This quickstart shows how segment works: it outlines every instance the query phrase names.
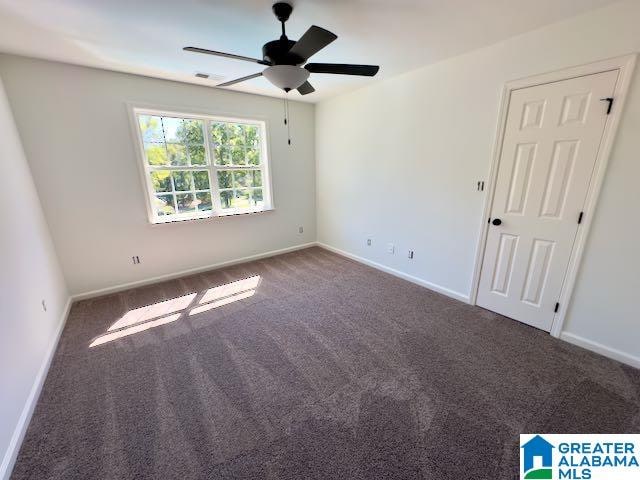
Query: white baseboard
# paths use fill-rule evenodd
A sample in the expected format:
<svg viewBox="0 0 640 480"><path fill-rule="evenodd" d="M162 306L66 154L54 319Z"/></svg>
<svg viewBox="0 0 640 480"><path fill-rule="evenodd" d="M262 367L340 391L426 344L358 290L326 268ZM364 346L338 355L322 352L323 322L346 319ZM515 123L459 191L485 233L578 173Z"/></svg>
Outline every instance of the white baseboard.
<svg viewBox="0 0 640 480"><path fill-rule="evenodd" d="M316 246L317 242L309 242L309 243L297 245L285 248L262 253L228 261L216 263L159 276L158 276L105 288L72 295L72 300L77 301L118 292L133 288L139 287L207 271L249 262L278 255Z"/></svg>
<svg viewBox="0 0 640 480"><path fill-rule="evenodd" d="M560 334L559 338L570 343L595 352L610 358L637 368L640 368L640 358L621 351L604 345L574 334L565 331Z"/></svg>
<svg viewBox="0 0 640 480"><path fill-rule="evenodd" d="M39 397L50 367L55 352L69 313L72 303L71 296L67 301L59 322L56 333L49 343L46 353L40 368L37 374L26 402L12 436L10 442L0 466L0 479L4 480L8 480L12 471L29 424Z"/></svg>
<svg viewBox="0 0 640 480"><path fill-rule="evenodd" d="M470 296L438 285L395 269L388 267L384 265L367 259L320 242L317 242L317 245L325 249L358 262L390 274L429 289L465 303L470 303Z"/></svg>

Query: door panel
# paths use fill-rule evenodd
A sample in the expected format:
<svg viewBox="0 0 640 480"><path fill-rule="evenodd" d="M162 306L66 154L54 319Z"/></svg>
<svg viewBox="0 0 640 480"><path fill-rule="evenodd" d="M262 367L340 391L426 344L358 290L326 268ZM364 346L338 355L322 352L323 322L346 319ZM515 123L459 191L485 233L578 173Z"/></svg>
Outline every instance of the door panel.
<svg viewBox="0 0 640 480"><path fill-rule="evenodd" d="M551 165L549 169L544 188L544 194L541 206L540 216L543 217L558 219L562 217L568 190L572 180L572 176L574 165L580 142L577 140L565 140L554 143Z"/></svg>
<svg viewBox="0 0 640 480"><path fill-rule="evenodd" d="M513 267L513 260L517 245L518 237L513 235L505 234L501 234L499 249L496 261L492 285L492 292L507 296Z"/></svg>
<svg viewBox="0 0 640 480"><path fill-rule="evenodd" d="M537 239L533 241L530 260L527 269L526 279L523 290L522 301L536 307L540 305L540 301L549 270L549 266L551 262L555 242Z"/></svg>
<svg viewBox="0 0 640 480"><path fill-rule="evenodd" d="M506 213L523 215L524 207L530 186L531 173L534 163L537 144L533 143L521 144L517 145L512 173L506 207Z"/></svg>
<svg viewBox="0 0 640 480"><path fill-rule="evenodd" d="M577 221L586 197L607 118L607 103L599 100L612 95L619 74L617 70L516 90L511 93L490 219L501 219L501 225L490 224L480 279L477 302L481 306L549 332L578 227Z"/></svg>

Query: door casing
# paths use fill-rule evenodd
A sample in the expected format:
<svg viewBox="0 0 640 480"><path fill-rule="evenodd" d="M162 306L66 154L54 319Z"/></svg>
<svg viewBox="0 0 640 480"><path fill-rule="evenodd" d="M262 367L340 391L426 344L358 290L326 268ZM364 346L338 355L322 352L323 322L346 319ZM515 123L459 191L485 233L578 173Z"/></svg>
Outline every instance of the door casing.
<svg viewBox="0 0 640 480"><path fill-rule="evenodd" d="M476 249L476 257L472 282L470 303L475 306L478 293L479 283L488 232L488 220L492 207L505 130L511 92L515 90L614 70L620 71L614 94L614 104L606 123L601 144L597 157L592 178L585 201L585 216L578 230L559 298L560 307L554 317L550 332L552 336L559 337L565 320L589 231L591 227L593 216L604 178L615 136L626 100L637 58L637 53L623 56L507 82L504 86L502 92L494 146L487 184L487 193L484 203L481 232Z"/></svg>

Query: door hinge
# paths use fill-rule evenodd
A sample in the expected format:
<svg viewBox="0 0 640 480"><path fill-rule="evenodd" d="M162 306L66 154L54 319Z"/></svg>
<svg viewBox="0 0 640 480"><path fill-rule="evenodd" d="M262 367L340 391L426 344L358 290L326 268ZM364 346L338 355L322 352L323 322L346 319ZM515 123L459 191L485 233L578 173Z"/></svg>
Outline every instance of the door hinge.
<svg viewBox="0 0 640 480"><path fill-rule="evenodd" d="M583 218L584 212L581 211L579 215L577 223L580 224L581 224Z"/></svg>
<svg viewBox="0 0 640 480"><path fill-rule="evenodd" d="M554 312L557 313L559 309L560 305L561 304L557 303L555 305Z"/></svg>
<svg viewBox="0 0 640 480"><path fill-rule="evenodd" d="M608 97L604 98L601 98L600 101L604 101L608 102L607 115L610 115L614 101L614 98L612 97Z"/></svg>

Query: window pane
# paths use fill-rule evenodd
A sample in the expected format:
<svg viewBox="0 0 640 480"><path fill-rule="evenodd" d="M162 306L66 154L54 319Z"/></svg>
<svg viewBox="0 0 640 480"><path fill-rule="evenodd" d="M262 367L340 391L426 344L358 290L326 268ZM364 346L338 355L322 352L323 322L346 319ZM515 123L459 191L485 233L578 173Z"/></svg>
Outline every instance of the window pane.
<svg viewBox="0 0 640 480"><path fill-rule="evenodd" d="M260 153L258 149L256 148L248 148L246 152L247 163L251 165L259 165L260 163Z"/></svg>
<svg viewBox="0 0 640 480"><path fill-rule="evenodd" d="M164 142L164 135L162 127L161 117L157 116L143 115L139 115L138 119L143 141L143 142L148 143Z"/></svg>
<svg viewBox="0 0 640 480"><path fill-rule="evenodd" d="M177 130L177 136L181 143L189 145L204 145L203 130L203 121L199 120L185 119Z"/></svg>
<svg viewBox="0 0 640 480"><path fill-rule="evenodd" d="M252 191L252 205L255 207L262 207L264 206L263 195L262 189L256 189Z"/></svg>
<svg viewBox="0 0 640 480"><path fill-rule="evenodd" d="M212 122L210 125L210 131L213 143L217 146L222 145L228 144L228 140L227 125L224 123L218 123Z"/></svg>
<svg viewBox="0 0 640 480"><path fill-rule="evenodd" d="M218 175L218 182L219 188L223 189L226 188L232 188L233 184L232 183L232 175L231 171L223 170L225 171L219 171L217 175Z"/></svg>
<svg viewBox="0 0 640 480"><path fill-rule="evenodd" d="M158 166L165 166L169 164L166 147L164 143L144 143L145 154L146 158L149 165Z"/></svg>
<svg viewBox="0 0 640 480"><path fill-rule="evenodd" d="M203 145L188 145L188 152L191 165L206 165L206 160L205 149Z"/></svg>
<svg viewBox="0 0 640 480"><path fill-rule="evenodd" d="M248 186L249 177L248 173L250 173L250 172L239 170L234 170L233 173L234 182L233 187L235 188L244 187Z"/></svg>
<svg viewBox="0 0 640 480"><path fill-rule="evenodd" d="M186 148L183 144L171 143L167 145L167 150L169 162L172 166L187 166L188 164L186 152Z"/></svg>
<svg viewBox="0 0 640 480"><path fill-rule="evenodd" d="M243 125L230 123L227 126L229 138L229 144L232 146L243 146L245 142L245 133Z"/></svg>
<svg viewBox="0 0 640 480"><path fill-rule="evenodd" d="M247 208L251 207L250 198L250 192L247 188L242 190L236 190L232 203L232 207L240 209Z"/></svg>
<svg viewBox="0 0 640 480"><path fill-rule="evenodd" d="M151 179L153 188L155 192L172 192L171 175L168 170L152 171L151 174Z"/></svg>
<svg viewBox="0 0 640 480"><path fill-rule="evenodd" d="M208 190L210 187L209 172L205 170L195 171L194 170L193 175L195 190Z"/></svg>
<svg viewBox="0 0 640 480"><path fill-rule="evenodd" d="M182 143L182 140L178 134L180 128L183 134L184 134L183 120L179 118L169 117L161 117L162 124L164 133L164 138L167 143Z"/></svg>
<svg viewBox="0 0 640 480"><path fill-rule="evenodd" d="M244 165L246 164L245 155L245 151L243 146L235 146L231 148L231 154L232 164L235 165Z"/></svg>
<svg viewBox="0 0 640 480"><path fill-rule="evenodd" d="M258 170L248 171L249 181L248 180L249 185L247 186L256 187L261 187L262 185L262 172Z"/></svg>
<svg viewBox="0 0 640 480"><path fill-rule="evenodd" d="M178 209L178 213L182 213L191 212L195 211L196 205L194 194L190 193L186 194L177 194L176 197Z"/></svg>
<svg viewBox="0 0 640 480"><path fill-rule="evenodd" d="M154 198L154 207L158 216L170 215L175 214L174 202L173 195L159 195Z"/></svg>
<svg viewBox="0 0 640 480"><path fill-rule="evenodd" d="M212 208L212 203L211 194L207 192L196 193L196 197L197 209L200 211L210 211Z"/></svg>
<svg viewBox="0 0 640 480"><path fill-rule="evenodd" d="M259 133L258 126L254 125L245 125L245 144L248 146L258 146L259 140Z"/></svg>
<svg viewBox="0 0 640 480"><path fill-rule="evenodd" d="M220 191L220 196L222 208L225 209L231 208L232 204L233 195L233 191L222 191L221 193Z"/></svg>
<svg viewBox="0 0 640 480"><path fill-rule="evenodd" d="M176 191L188 191L193 190L193 180L192 173L188 171L174 171L172 174Z"/></svg>
<svg viewBox="0 0 640 480"><path fill-rule="evenodd" d="M228 147L222 146L216 146L214 149L215 165L226 165L230 164L229 151Z"/></svg>

